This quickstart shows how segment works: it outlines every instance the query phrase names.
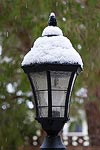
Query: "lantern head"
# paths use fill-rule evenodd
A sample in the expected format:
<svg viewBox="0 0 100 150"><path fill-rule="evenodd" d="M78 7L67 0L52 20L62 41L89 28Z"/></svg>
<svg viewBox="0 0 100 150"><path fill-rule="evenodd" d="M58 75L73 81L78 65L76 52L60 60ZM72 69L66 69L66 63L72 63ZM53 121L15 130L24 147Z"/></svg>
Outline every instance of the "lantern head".
<svg viewBox="0 0 100 150"><path fill-rule="evenodd" d="M83 66L82 60L80 56L76 50L73 47L70 41L67 37L64 37L62 32L61 29L56 26L57 24L55 16L54 12L53 14L52 12L49 18L49 26L46 27L43 32L41 37L36 40L33 46L30 51L26 54L22 63L22 67L24 71L27 75L31 84L32 89L34 97L36 112L36 118L41 124L43 128L47 133L49 135L57 135L58 133L62 128L65 122L69 121L69 113L70 99L74 83L77 76L82 70Z"/></svg>

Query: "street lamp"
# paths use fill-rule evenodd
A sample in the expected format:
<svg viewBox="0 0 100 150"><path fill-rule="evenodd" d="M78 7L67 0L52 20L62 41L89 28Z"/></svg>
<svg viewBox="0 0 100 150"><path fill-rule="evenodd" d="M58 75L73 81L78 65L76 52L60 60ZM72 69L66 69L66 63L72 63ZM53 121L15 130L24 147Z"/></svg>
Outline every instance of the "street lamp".
<svg viewBox="0 0 100 150"><path fill-rule="evenodd" d="M39 37L35 42L33 46L30 51L26 54L22 63L22 67L24 71L27 75L31 84L32 89L34 97L36 112L36 120L41 124L43 129L46 131L47 135L41 147L41 150L53 149L56 150L65 150L65 148L61 141L60 136L58 136L59 130L60 132L64 125L69 119L69 111L70 99L74 83L77 76L82 70L83 66L82 60L80 56L73 47L70 41L67 37L64 37L62 32L60 28L57 27L57 23L56 21L55 14L51 13L49 18L49 22L47 27L43 30L42 37Z"/></svg>

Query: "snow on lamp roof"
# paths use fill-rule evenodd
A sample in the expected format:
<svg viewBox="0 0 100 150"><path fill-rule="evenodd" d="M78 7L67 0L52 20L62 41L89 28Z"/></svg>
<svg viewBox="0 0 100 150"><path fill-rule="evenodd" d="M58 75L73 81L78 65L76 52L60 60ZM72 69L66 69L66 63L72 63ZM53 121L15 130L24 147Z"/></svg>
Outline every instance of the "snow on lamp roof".
<svg viewBox="0 0 100 150"><path fill-rule="evenodd" d="M58 27L54 26L48 26L43 30L42 35L43 36L52 36L50 35L54 36L58 36L62 35L63 36L62 30Z"/></svg>
<svg viewBox="0 0 100 150"><path fill-rule="evenodd" d="M83 69L83 63L81 58L79 54L73 47L70 41L67 37L63 36L62 30L58 27L55 26L56 22L55 18L55 14L53 13L51 13L49 20L49 26L48 26L43 30L42 37L40 37L35 41L33 46L30 51L26 54L22 62L22 66L38 63L38 64L45 63L56 63L54 62L61 64L79 64ZM54 23L53 21L54 18Z"/></svg>

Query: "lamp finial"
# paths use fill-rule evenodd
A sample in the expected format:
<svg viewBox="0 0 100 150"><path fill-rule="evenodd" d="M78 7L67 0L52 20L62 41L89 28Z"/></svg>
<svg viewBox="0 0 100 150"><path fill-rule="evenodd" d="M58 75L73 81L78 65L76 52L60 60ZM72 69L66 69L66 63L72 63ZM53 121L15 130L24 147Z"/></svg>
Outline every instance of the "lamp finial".
<svg viewBox="0 0 100 150"><path fill-rule="evenodd" d="M48 25L51 26L57 26L57 23L55 13L52 12L49 17Z"/></svg>

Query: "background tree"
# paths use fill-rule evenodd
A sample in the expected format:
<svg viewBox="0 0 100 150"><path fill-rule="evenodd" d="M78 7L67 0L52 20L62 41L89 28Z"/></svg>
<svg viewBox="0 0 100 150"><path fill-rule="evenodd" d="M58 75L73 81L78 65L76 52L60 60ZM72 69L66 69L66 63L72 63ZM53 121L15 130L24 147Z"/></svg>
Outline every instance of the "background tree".
<svg viewBox="0 0 100 150"><path fill-rule="evenodd" d="M32 137L35 133L38 126L34 120L30 120L30 116L34 115L34 111L29 108L35 105L29 105L32 99L32 95L28 81L21 68L21 62L25 54L29 51L37 37L41 36L42 31L47 24L47 20L49 15L52 10L56 14L58 22L58 26L63 30L64 35L70 39L74 46L82 56L84 64L84 72L80 76L77 81L74 92L75 92L82 87L86 88L88 92L88 97L84 100L82 104L76 101L72 101L72 106L76 110L81 107L85 106L88 122L89 128L89 132L92 137L96 134L99 138L100 132L100 127L97 122L99 122L100 118L99 110L100 104L99 100L100 96L100 66L99 68L100 52L99 50L100 46L100 0L61 0L30 0L0 0L0 43L2 47L0 47L0 54L1 52L0 61L0 144L2 149L18 149L18 146L24 145L26 136ZM93 112L95 112L92 121L96 117L97 121L95 122L95 127L93 123L91 124L90 117L91 117ZM91 144L97 144L96 142L94 143L91 139ZM90 106L94 106L94 102L96 106L95 108ZM92 124L93 126L91 129Z"/></svg>

